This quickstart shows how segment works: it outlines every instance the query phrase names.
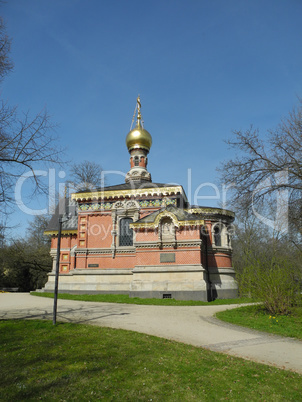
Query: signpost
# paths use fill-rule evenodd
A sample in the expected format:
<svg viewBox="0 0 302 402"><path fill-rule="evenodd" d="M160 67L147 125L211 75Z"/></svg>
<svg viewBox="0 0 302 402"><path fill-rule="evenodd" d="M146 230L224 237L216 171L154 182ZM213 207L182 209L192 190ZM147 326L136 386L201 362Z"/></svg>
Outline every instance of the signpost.
<svg viewBox="0 0 302 402"><path fill-rule="evenodd" d="M62 224L67 221L70 217L65 215L61 216L60 214L59 219L58 237L57 244L57 251L56 262L55 281L54 296L53 317L53 325L56 325L57 309L58 288L59 272L60 258L60 254L61 238Z"/></svg>

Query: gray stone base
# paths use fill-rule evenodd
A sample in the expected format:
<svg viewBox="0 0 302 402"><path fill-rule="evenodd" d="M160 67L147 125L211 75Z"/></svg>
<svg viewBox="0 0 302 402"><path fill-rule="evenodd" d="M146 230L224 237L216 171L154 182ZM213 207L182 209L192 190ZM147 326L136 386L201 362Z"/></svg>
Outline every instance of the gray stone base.
<svg viewBox="0 0 302 402"><path fill-rule="evenodd" d="M61 288L58 291L58 293L63 293L79 295L84 294L92 295L95 294L119 294L128 295L132 298L136 297L141 298L152 298L163 299L165 294L165 298L171 298L177 300L211 301L211 296L213 300L218 299L230 299L238 297L238 290L234 289L215 289L215 286L214 286L210 295L209 291L143 291L131 292L127 291L107 291L85 290L73 290ZM42 293L45 292L50 293L54 291L53 289L44 289L36 290Z"/></svg>
<svg viewBox="0 0 302 402"><path fill-rule="evenodd" d="M169 298L177 300L186 300L203 301L207 301L207 292L205 291L132 291L129 293L129 297L134 298L134 297L143 298L155 298L160 299Z"/></svg>
<svg viewBox="0 0 302 402"><path fill-rule="evenodd" d="M238 298L238 285L235 279L235 273L234 269L230 268L225 268L209 267L210 280L211 284L211 296L213 300L217 299L221 299Z"/></svg>
<svg viewBox="0 0 302 402"><path fill-rule="evenodd" d="M133 270L133 278L130 285L130 297L150 297L163 298L164 296L169 297L181 300L206 300L205 296L207 292L206 272L202 265L195 264L179 265L160 265L136 266Z"/></svg>
<svg viewBox="0 0 302 402"><path fill-rule="evenodd" d="M219 268L213 267L209 268L210 284L208 282L208 274L202 265L161 265L159 266L137 266L133 269L77 269L66 274L59 275L59 293L80 294L125 294L131 297L148 298L172 298L178 300L210 301L217 299L225 299L238 297L238 288L235 278L235 273L233 269L229 268ZM41 291L44 292L54 292L55 274L52 272L48 274L48 282Z"/></svg>
<svg viewBox="0 0 302 402"><path fill-rule="evenodd" d="M215 286L216 285L212 286L212 298L213 300L218 299L230 299L237 298L239 297L238 293L238 289L220 289L215 287Z"/></svg>
<svg viewBox="0 0 302 402"><path fill-rule="evenodd" d="M85 290L76 290L64 289L60 289L59 288L58 293L64 293L77 295L81 295L86 294L86 295L105 294L103 295L110 294L129 295L129 291L103 291ZM49 292L51 291L47 290L42 289L42 292Z"/></svg>
<svg viewBox="0 0 302 402"><path fill-rule="evenodd" d="M132 269L102 269L104 270L96 269L78 269L71 271L67 274L59 274L59 293L88 294L128 294L131 280L132 278ZM54 290L55 280L55 274L52 272L48 274L48 281L43 289L46 292L50 292Z"/></svg>

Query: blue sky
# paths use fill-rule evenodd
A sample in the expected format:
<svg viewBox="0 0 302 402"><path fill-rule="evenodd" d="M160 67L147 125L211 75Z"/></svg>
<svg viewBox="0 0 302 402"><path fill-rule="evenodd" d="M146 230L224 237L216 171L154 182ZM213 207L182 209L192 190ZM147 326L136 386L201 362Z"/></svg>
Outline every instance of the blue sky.
<svg viewBox="0 0 302 402"><path fill-rule="evenodd" d="M234 129L246 129L252 124L262 130L275 127L283 116L297 103L297 96L302 96L302 2L298 0L210 0L154 0L150 1L124 0L109 1L101 0L11 0L1 6L1 13L13 42L11 55L15 65L14 70L4 81L1 91L1 98L25 111L30 110L33 115L46 108L58 125L57 132L62 146L67 148L65 158L72 162L90 160L101 164L105 170L119 170L125 172L129 171L129 156L124 141L129 131L137 95L141 96L143 120L153 138L148 167L154 182L170 182L182 184L189 194L188 169L192 172L191 200L199 184L210 182L219 185L216 169L222 161L232 156L224 140L230 138ZM217 206L219 199L198 199L199 204ZM15 219L26 225L30 217L16 212ZM120 176L110 176L107 184L117 184L124 180ZM206 186L198 195L211 196L214 192Z"/></svg>

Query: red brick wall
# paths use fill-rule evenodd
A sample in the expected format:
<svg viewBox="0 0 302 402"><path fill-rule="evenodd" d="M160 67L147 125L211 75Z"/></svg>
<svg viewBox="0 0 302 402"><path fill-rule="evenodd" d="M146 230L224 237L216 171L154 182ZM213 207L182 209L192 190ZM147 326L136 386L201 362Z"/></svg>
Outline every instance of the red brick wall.
<svg viewBox="0 0 302 402"><path fill-rule="evenodd" d="M158 234L157 230L156 232L144 230L145 231L142 231L136 232L136 238L135 236L136 242L138 242L158 241Z"/></svg>
<svg viewBox="0 0 302 402"><path fill-rule="evenodd" d="M61 248L70 248L74 247L77 243L77 235L62 235L61 238ZM57 236L51 238L51 249L57 249Z"/></svg>
<svg viewBox="0 0 302 402"><path fill-rule="evenodd" d="M232 261L231 256L221 253L216 253L218 254L210 255L209 254L208 258L209 267L222 267L231 268L232 266Z"/></svg>
<svg viewBox="0 0 302 402"><path fill-rule="evenodd" d="M110 248L112 243L112 236L111 232L113 228L112 225L112 219L111 214L105 214L107 215L101 214L103 215L89 215L87 222L87 231L88 235L86 245L87 243L87 248Z"/></svg>
<svg viewBox="0 0 302 402"><path fill-rule="evenodd" d="M176 236L177 240L200 240L200 228L184 227L176 231Z"/></svg>
<svg viewBox="0 0 302 402"><path fill-rule="evenodd" d="M62 250L60 258L60 272L67 272L71 269L78 268L88 268L88 264L100 264L96 269L117 268L133 268L137 265L174 265L201 264L205 265L206 262L205 257L197 246L192 247L180 248L147 248L137 249L136 254L119 254L118 249L114 259L111 254L93 255L86 256L78 254L76 258L70 256L70 252ZM112 242L112 222L111 211L101 212L91 212L79 213L78 231L78 235L62 235L61 242L61 249L70 249L77 245L78 249L85 248L111 248ZM209 267L232 267L231 256L225 253L218 252L214 255L209 253L208 260ZM176 237L177 241L184 241L197 240L201 239L199 227L191 228L185 227L176 230ZM136 242L158 242L159 238L157 230L144 230L136 232ZM175 263L160 263L160 253L170 253L175 253ZM207 220L206 224L208 231L208 242L211 243L211 222ZM52 237L51 242L51 248L56 250L57 244L57 237ZM140 210L140 218L151 212L150 208Z"/></svg>
<svg viewBox="0 0 302 402"><path fill-rule="evenodd" d="M114 268L118 269L127 268L132 269L136 264L136 256L133 254L128 254L116 255L114 259L110 253L105 255L95 256L88 255L90 256L84 256L78 255L77 258L76 267L84 269L84 268L95 269L105 269ZM88 267L88 264L99 264L99 268L92 268Z"/></svg>
<svg viewBox="0 0 302 402"><path fill-rule="evenodd" d="M161 249L155 248L157 249L141 249L137 251L137 260L136 265L170 265L185 264L183 265L190 264L201 264L201 255L200 250L195 248L173 249L174 248L168 249ZM160 263L160 253L175 253L175 262L165 263Z"/></svg>

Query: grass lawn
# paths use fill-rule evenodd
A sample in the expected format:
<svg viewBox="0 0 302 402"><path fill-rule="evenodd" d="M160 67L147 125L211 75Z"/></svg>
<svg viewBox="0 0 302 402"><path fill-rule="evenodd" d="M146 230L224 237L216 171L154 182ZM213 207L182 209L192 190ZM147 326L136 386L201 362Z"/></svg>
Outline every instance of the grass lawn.
<svg viewBox="0 0 302 402"><path fill-rule="evenodd" d="M224 321L235 324L283 336L292 337L302 339L302 306L293 308L292 313L288 315L278 316L272 316L266 312L263 306L259 305L253 305L249 306L241 307L235 309L227 310L216 314L216 317Z"/></svg>
<svg viewBox="0 0 302 402"><path fill-rule="evenodd" d="M0 400L10 401L31 400L65 400L94 401L103 399L109 401L205 401L231 400L236 401L301 401L301 375L286 371L171 341L130 331L65 323L54 326L49 321L3 320L0 324L0 359L1 363L0 390Z"/></svg>
<svg viewBox="0 0 302 402"><path fill-rule="evenodd" d="M220 305L235 304L250 303L253 301L249 298L225 299L216 300L212 302L194 301L187 301L171 299L158 299L154 298L150 299L146 298L131 298L127 295L111 294L101 294L89 295L85 294L81 295L75 295L69 294L59 293L57 298L63 299L83 301L99 302L120 303L130 304L149 305L179 306L199 306ZM53 298L53 293L31 292L31 295L45 297Z"/></svg>

